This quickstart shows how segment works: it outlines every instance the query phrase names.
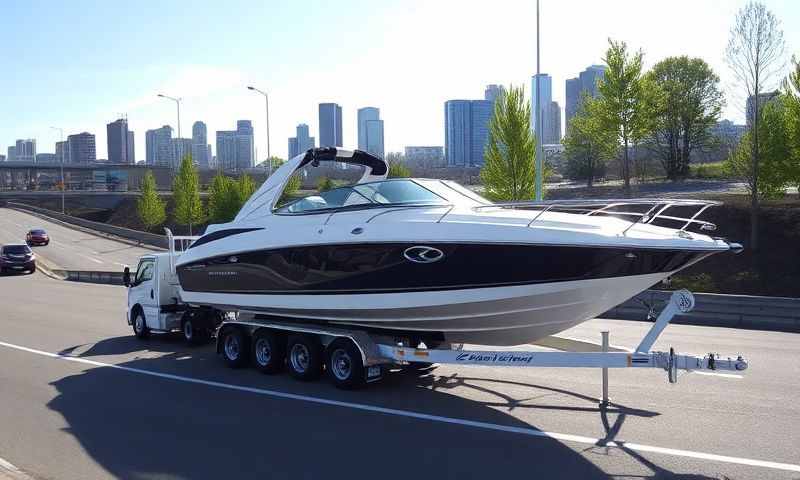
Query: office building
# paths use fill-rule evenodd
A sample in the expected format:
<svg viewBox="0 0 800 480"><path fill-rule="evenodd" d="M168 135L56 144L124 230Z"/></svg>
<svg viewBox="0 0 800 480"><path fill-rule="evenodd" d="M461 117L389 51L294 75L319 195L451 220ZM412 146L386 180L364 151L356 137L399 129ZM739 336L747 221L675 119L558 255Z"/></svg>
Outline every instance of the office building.
<svg viewBox="0 0 800 480"><path fill-rule="evenodd" d="M384 158L384 127L383 122L380 118L380 112L378 108L372 107L365 107L357 110L358 149L372 154L380 158Z"/></svg>
<svg viewBox="0 0 800 480"><path fill-rule="evenodd" d="M335 103L319 103L319 147L337 146L339 147L343 146L342 139L342 107Z"/></svg>
<svg viewBox="0 0 800 480"><path fill-rule="evenodd" d="M255 151L254 134L252 124L250 120L237 120L237 127L236 145L237 151L236 166L237 170L255 167Z"/></svg>
<svg viewBox="0 0 800 480"><path fill-rule="evenodd" d="M96 148L95 135L85 132L81 132L83 133L70 135L68 136L70 159L67 163L76 164L88 164L96 162Z"/></svg>
<svg viewBox="0 0 800 480"><path fill-rule="evenodd" d="M6 155L0 154L0 162L5 162L6 160Z"/></svg>
<svg viewBox="0 0 800 480"><path fill-rule="evenodd" d="M216 131L216 168L228 171L232 171L237 169L237 131Z"/></svg>
<svg viewBox="0 0 800 480"><path fill-rule="evenodd" d="M538 128L537 121L537 112L541 113L542 130L541 135L537 134L537 138L542 138L544 133L548 130L546 117L552 101L552 79L549 74L543 74L532 76L531 87L531 96L532 100L531 109L531 130L536 133ZM538 94L537 91L537 77L538 79Z"/></svg>
<svg viewBox="0 0 800 480"><path fill-rule="evenodd" d="M8 155L6 161L12 162L16 160L16 146L9 146L7 150Z"/></svg>
<svg viewBox="0 0 800 480"><path fill-rule="evenodd" d="M146 165L172 166L174 163L174 149L172 141L172 128L167 125L163 127L146 131Z"/></svg>
<svg viewBox="0 0 800 480"><path fill-rule="evenodd" d="M69 151L69 141L60 141L56 143L55 153L58 163L69 163L71 157Z"/></svg>
<svg viewBox="0 0 800 480"><path fill-rule="evenodd" d="M777 89L776 91L760 93L758 105L759 111L759 118L761 118L761 112L767 103L778 96L780 93ZM752 124L753 117L755 113L754 108L755 108L754 101L755 95L750 95L747 100L746 105L746 124L749 128ZM17 146L17 155L19 158L19 140Z"/></svg>
<svg viewBox="0 0 800 480"><path fill-rule="evenodd" d="M194 162L199 168L204 169L211 168L211 146L207 140L207 128L205 123L201 121L197 121L193 124L192 131L191 151Z"/></svg>
<svg viewBox="0 0 800 480"><path fill-rule="evenodd" d="M174 138L171 140L173 152L173 168L177 169L185 157L190 156L192 151L192 138ZM197 163L193 158L193 163L197 165Z"/></svg>
<svg viewBox="0 0 800 480"><path fill-rule="evenodd" d="M595 98L599 96L599 83L604 77L606 67L602 65L592 65L580 73L578 77L566 80L565 117L566 131L569 132L569 123L580 107L579 103L584 91L590 97Z"/></svg>
<svg viewBox="0 0 800 480"><path fill-rule="evenodd" d="M34 163L36 155L36 139L21 139L16 141L15 150L15 161L22 162Z"/></svg>
<svg viewBox="0 0 800 480"><path fill-rule="evenodd" d="M485 89L484 95L484 99L493 102L495 102L503 91L504 90L502 86L494 84L489 84Z"/></svg>
<svg viewBox="0 0 800 480"><path fill-rule="evenodd" d="M544 127L543 134L543 144L549 144L549 145L561 143L561 111L559 103L551 100L543 115L543 123Z"/></svg>
<svg viewBox="0 0 800 480"><path fill-rule="evenodd" d="M128 145L127 152L127 159L129 164L134 165L136 164L135 147L135 138L133 130L128 130L127 147Z"/></svg>
<svg viewBox="0 0 800 480"><path fill-rule="evenodd" d="M116 164L134 164L135 160L129 158L132 148L130 144L132 137L131 132L129 132L127 119L122 118L107 124L107 138L108 162Z"/></svg>
<svg viewBox="0 0 800 480"><path fill-rule="evenodd" d="M309 127L305 124L299 124L296 128L296 137L290 137L288 141L288 160L307 150L315 147L315 137L309 137Z"/></svg>
<svg viewBox="0 0 800 480"><path fill-rule="evenodd" d="M493 107L493 102L486 100L450 100L445 102L445 154L447 166L452 167L461 167L482 166L484 162L484 152L488 139L489 124Z"/></svg>
<svg viewBox="0 0 800 480"><path fill-rule="evenodd" d="M57 158L55 153L36 153L36 164L43 163L41 164L53 163L57 163Z"/></svg>
<svg viewBox="0 0 800 480"><path fill-rule="evenodd" d="M437 168L445 166L444 159L444 149L440 146L406 146L404 150L405 161L410 165L422 168Z"/></svg>

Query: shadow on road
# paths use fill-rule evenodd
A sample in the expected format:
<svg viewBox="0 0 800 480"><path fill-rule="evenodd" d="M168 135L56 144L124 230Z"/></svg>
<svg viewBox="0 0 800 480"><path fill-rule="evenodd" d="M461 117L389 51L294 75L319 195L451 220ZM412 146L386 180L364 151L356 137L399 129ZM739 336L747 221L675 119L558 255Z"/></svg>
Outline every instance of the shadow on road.
<svg viewBox="0 0 800 480"><path fill-rule="evenodd" d="M326 382L302 383L290 380L287 375L265 376L251 370L228 370L217 360L212 346L186 348L175 336L155 336L144 343L130 336L105 339L75 355L83 358L120 355L161 355L124 361L121 366L273 391L530 429L537 428L504 411L519 408L560 409L556 403L531 405L502 391L504 384L522 386L534 396L569 395L586 405L575 410L598 413L608 435L596 446L581 452L556 440L398 416L184 382L109 368L90 368L52 383L58 394L47 406L62 415L70 432L92 458L115 478L165 477L170 478L402 478L420 474L424 478L497 478L510 475L532 478L608 478L607 474L592 463L589 456L607 449L627 416L653 417L659 413L616 405L606 411L596 407L598 399L551 387L475 377L437 377L430 371L391 374L385 381L358 392L337 391ZM634 452L624 449L635 462L615 466L616 474L642 478L669 478L674 475ZM458 386L494 396L497 400L475 401L449 392ZM79 352L87 346L75 346L62 353ZM613 424L609 424L608 415L617 415ZM707 477L681 476L686 479Z"/></svg>

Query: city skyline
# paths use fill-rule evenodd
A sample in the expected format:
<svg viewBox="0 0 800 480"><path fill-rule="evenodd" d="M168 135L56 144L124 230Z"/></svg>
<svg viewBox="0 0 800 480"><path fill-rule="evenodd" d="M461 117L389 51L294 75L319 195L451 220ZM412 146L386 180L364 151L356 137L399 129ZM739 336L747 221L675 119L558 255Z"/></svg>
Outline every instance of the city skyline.
<svg viewBox="0 0 800 480"><path fill-rule="evenodd" d="M0 91L9 92L0 119L0 145L4 151L18 139L37 138L39 152L51 152L59 134L49 126L62 127L65 135L86 131L96 134L97 158L108 158L105 124L126 114L131 130L142 132L167 124L177 129L174 106L156 97L157 92L182 98L182 128L188 131L193 121L205 120L210 131L223 130L240 118L251 118L260 160L265 157L266 145L263 102L245 89L250 83L269 91L273 154L286 156L286 141L300 121L317 133L317 104L330 98L343 106L344 146L357 146L356 118L358 105L380 105L382 117L392 122L386 133L385 151L401 151L405 145L443 145L443 102L451 98L475 98L474 91L488 84L524 84L530 99L530 78L535 72L535 33L530 27L534 14L532 2L502 2L490 10L478 2L388 3L364 10L352 1L313 10L307 18L308 32L294 42L281 41L296 36L288 26L302 9L298 6L247 5L248 16L240 15L246 5L235 0L225 8L200 1L192 10L165 4L159 14L174 20L173 29L144 33L140 27L148 20L148 8L132 12L121 25L104 20L119 15L119 7L102 4L86 11L59 4L33 9L25 2L7 2L0 24L0 51L14 60L13 73L0 78ZM687 54L704 58L721 78L728 104L721 117L744 124L743 100L730 93L731 74L722 58L735 12L746 2L737 1L676 2L671 10L658 12L659 22L646 21L655 13L647 3L626 1L614 10L594 3L542 2L542 70L553 76L553 100L565 107L565 81L592 64L601 63L609 36L644 50L646 69L666 56ZM192 48L162 49L174 28L204 28L213 27L262 32L231 38L212 36L194 38ZM796 2L773 0L765 3L783 23L788 53L798 53L800 33L790 26L800 23L800 8ZM351 21L363 26L359 34L345 30L330 38L320 26ZM53 25L24 42L14 41L41 22ZM479 17L485 27L480 36L462 26ZM514 62L495 52L504 46L514 46ZM135 136L136 151L145 151L144 134ZM384 71L392 73L377 77L352 73L360 71ZM78 21L91 27L82 32L66 27ZM414 24L417 34L409 38L405 29ZM446 71L444 75L423 75L430 71ZM674 24L682 26L680 35L675 34ZM512 19L502 12L516 11ZM363 38L373 39L366 47ZM709 17L726 21L709 22ZM308 63L307 58L324 59ZM562 131L566 116L562 110Z"/></svg>

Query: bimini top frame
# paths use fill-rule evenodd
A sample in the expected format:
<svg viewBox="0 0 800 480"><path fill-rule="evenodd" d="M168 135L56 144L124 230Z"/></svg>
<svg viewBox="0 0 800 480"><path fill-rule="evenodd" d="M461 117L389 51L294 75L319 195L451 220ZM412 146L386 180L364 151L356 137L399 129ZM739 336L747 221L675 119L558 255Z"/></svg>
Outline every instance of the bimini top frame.
<svg viewBox="0 0 800 480"><path fill-rule="evenodd" d="M618 216L627 219L632 223L620 233L624 236L629 230L638 224L650 224L658 220L666 220L683 223L678 231L682 232L692 225L699 225L701 230L716 231L716 224L697 219L705 210L713 206L723 205L721 202L701 200L655 198L653 199L613 199L591 200L561 200L534 202L522 202L500 203L473 207L476 211L499 208L508 209L539 210L536 216L528 223L528 227L534 226L535 222L541 218L544 213L554 211L581 214L589 216L597 215ZM665 214L669 210L678 207L687 207L694 208L692 215L687 217ZM630 211L637 207L643 207L641 211Z"/></svg>

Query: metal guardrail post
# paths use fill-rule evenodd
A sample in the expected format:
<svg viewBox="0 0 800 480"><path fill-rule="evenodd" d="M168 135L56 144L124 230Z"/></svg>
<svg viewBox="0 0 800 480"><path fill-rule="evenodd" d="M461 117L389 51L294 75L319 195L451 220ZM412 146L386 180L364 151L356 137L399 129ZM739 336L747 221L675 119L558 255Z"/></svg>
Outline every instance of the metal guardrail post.
<svg viewBox="0 0 800 480"><path fill-rule="evenodd" d="M602 371L602 399L600 404L601 408L607 407L609 402L608 395L608 368L603 366ZM601 331L602 339L602 352L609 352L609 331Z"/></svg>

